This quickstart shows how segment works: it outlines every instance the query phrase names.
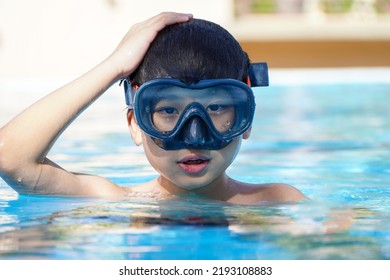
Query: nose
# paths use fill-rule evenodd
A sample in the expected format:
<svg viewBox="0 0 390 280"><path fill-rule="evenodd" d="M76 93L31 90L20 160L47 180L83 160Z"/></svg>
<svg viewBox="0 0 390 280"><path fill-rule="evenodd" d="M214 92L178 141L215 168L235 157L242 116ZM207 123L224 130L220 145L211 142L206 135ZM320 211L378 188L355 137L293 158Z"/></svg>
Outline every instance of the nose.
<svg viewBox="0 0 390 280"><path fill-rule="evenodd" d="M197 116L193 116L188 120L183 128L182 133L183 140L186 145L190 145L195 147L204 145L208 141L210 140L210 135L206 124L201 118Z"/></svg>

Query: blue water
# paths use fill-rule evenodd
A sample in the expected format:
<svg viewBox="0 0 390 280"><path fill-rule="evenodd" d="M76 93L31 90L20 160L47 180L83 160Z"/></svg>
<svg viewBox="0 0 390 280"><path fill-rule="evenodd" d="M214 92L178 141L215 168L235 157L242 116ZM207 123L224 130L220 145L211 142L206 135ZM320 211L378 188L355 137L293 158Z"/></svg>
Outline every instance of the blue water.
<svg viewBox="0 0 390 280"><path fill-rule="evenodd" d="M170 200L161 200L151 197L134 197L120 202L82 198L19 196L0 180L0 259L390 259L390 112L389 107L390 87L388 83L339 84L306 84L289 86L277 85L256 92L257 110L250 139L243 142L241 152L229 170L232 177L249 182L280 182L292 184L304 192L312 201L293 205L272 205L242 206L207 200L199 197L181 197ZM55 145L50 157L61 165L71 170L102 175L121 185L133 185L154 178L156 174L143 156L142 149L134 146L127 133L121 96L108 95L96 104L97 112L81 118ZM112 119L114 110L121 121ZM327 221L334 230L328 233Z"/></svg>

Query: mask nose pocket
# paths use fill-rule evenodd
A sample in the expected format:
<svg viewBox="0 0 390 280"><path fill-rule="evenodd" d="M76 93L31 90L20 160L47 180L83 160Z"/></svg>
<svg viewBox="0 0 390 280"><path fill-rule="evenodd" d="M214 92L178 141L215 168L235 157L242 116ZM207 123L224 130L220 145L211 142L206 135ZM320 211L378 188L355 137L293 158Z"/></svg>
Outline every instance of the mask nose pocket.
<svg viewBox="0 0 390 280"><path fill-rule="evenodd" d="M185 144L188 145L195 146L193 147L201 146L207 143L211 139L207 127L206 123L199 117L197 116L193 116L186 122L182 130L182 138Z"/></svg>

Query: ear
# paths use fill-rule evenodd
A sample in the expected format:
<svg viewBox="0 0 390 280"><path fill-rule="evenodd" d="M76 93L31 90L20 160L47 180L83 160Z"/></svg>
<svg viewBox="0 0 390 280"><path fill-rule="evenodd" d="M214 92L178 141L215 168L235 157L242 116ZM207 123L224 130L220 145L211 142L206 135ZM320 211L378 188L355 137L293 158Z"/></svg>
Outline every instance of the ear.
<svg viewBox="0 0 390 280"><path fill-rule="evenodd" d="M248 139L251 133L252 127L250 128L243 134L242 138L244 139Z"/></svg>
<svg viewBox="0 0 390 280"><path fill-rule="evenodd" d="M135 144L138 146L142 144L142 131L138 125L135 118L133 110L128 110L127 115L128 127L132 138Z"/></svg>

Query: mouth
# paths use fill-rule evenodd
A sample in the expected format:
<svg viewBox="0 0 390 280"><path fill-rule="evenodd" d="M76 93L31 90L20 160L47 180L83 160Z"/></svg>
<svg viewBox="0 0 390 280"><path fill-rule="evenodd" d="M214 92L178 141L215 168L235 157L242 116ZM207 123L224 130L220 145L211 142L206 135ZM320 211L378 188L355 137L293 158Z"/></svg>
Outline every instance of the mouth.
<svg viewBox="0 0 390 280"><path fill-rule="evenodd" d="M196 175L194 174L199 174L205 171L210 161L211 160L206 157L198 155L190 155L192 156L187 156L182 159L178 162L179 167L186 173Z"/></svg>

